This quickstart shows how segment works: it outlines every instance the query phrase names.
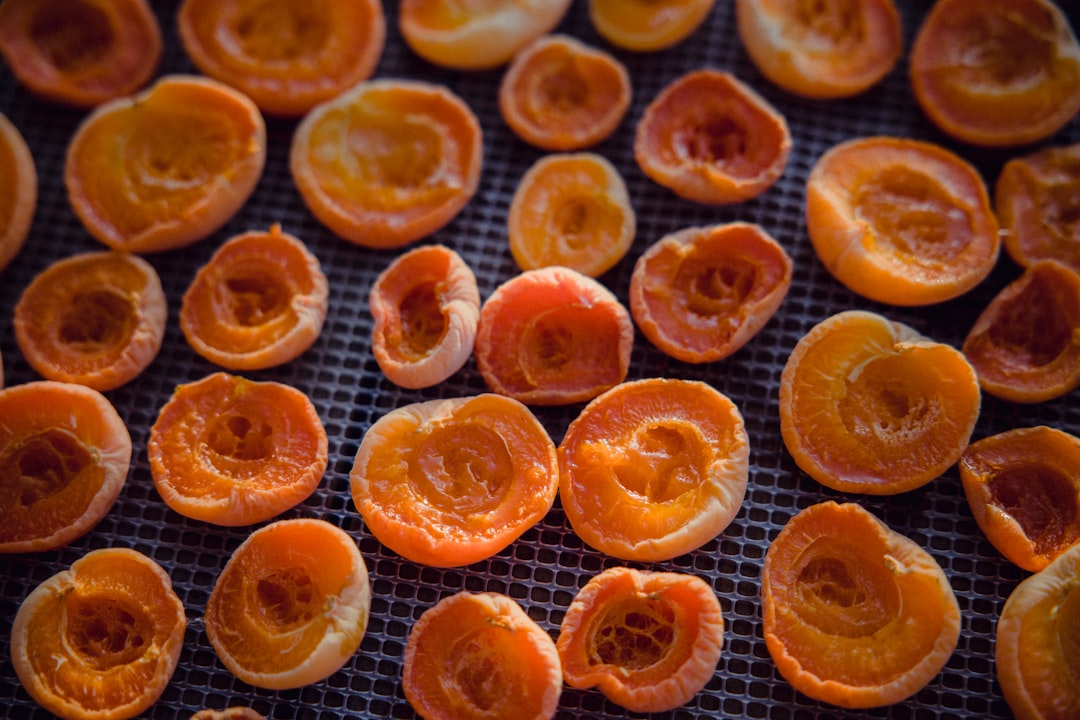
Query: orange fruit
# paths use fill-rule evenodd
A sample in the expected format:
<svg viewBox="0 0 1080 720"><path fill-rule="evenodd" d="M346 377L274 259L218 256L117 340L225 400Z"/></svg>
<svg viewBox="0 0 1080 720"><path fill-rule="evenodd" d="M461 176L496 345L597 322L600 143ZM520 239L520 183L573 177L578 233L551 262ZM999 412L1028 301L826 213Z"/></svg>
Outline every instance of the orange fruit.
<svg viewBox="0 0 1080 720"><path fill-rule="evenodd" d="M266 720L264 716L253 709L245 706L234 706L219 710L208 708L202 709L191 716L190 720Z"/></svg>
<svg viewBox="0 0 1080 720"><path fill-rule="evenodd" d="M38 181L34 159L22 135L6 116L0 113L0 272L18 255L22 248L29 232L37 205Z"/></svg>
<svg viewBox="0 0 1080 720"><path fill-rule="evenodd" d="M715 4L715 0L589 0L589 16L594 29L609 42L623 49L642 52L658 51L672 47L684 41L706 21Z"/></svg>

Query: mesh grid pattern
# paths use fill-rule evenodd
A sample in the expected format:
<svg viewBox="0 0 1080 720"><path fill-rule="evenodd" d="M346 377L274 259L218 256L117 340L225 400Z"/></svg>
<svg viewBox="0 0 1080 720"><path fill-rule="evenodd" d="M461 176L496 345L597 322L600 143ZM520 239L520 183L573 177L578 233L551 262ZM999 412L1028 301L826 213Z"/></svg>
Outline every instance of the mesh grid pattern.
<svg viewBox="0 0 1080 720"><path fill-rule="evenodd" d="M288 173L287 154L295 121L269 119L267 168L251 200L222 230L191 248L147 257L160 273L170 305L165 343L153 365L135 381L107 394L129 426L135 448L129 479L113 510L92 532L63 549L40 554L0 556L0 715L9 718L49 718L18 685L8 651L12 619L21 601L34 587L90 550L110 546L130 547L150 555L168 571L187 611L188 629L177 673L147 718L185 718L200 708L244 704L272 718L414 718L400 686L402 652L412 623L440 598L464 590L506 592L553 636L578 588L600 570L622 563L592 550L573 533L558 503L541 522L493 558L462 569L418 567L383 548L365 529L349 495L348 477L360 440L371 423L394 408L420 400L476 394L487 390L473 362L440 386L416 392L397 388L383 377L371 353L367 292L376 276L400 252L363 250L332 235L304 207ZM965 297L930 308L898 309L859 299L833 280L813 255L802 220L803 184L818 155L840 140L874 134L898 134L940 143L969 159L991 183L1011 152L973 150L944 138L919 112L908 91L905 60L878 86L855 99L821 102L798 99L768 84L751 65L735 34L732 2L720 0L703 28L676 49L650 54L625 53L606 44L589 25L585 1L576 0L559 29L611 52L628 65L634 85L634 103L616 135L595 148L613 162L626 180L638 218L638 235L628 257L600 279L625 302L635 257L664 234L689 226L741 220L759 223L785 247L796 264L791 292L768 326L733 357L698 367L669 359L637 335L629 377L679 377L706 381L735 400L745 418L751 445L751 481L740 512L726 532L693 553L646 567L694 573L710 581L721 602L726 625L723 656L706 690L664 717L805 720L820 718L1009 718L992 662L996 618L1011 590L1027 574L1003 559L979 531L967 506L955 468L924 488L891 498L843 496L820 486L797 469L780 439L777 403L780 373L791 347L815 323L840 310L864 307L958 347L982 306L1020 271L1004 255L991 277ZM322 517L356 537L374 583L371 620L361 647L339 673L299 690L275 692L250 687L230 676L208 643L201 616L215 579L230 555L253 528L219 528L186 519L168 508L154 490L146 454L148 430L175 386L218 370L187 347L178 325L179 299L197 270L228 236L275 222L304 240L322 263L330 284L329 320L314 347L290 365L246 375L288 383L309 394L325 425L329 441L329 468L316 494L282 517ZM930 552L944 568L959 600L963 620L959 645L942 672L914 697L892 706L851 713L799 695L777 674L762 639L759 596L761 568L768 544L794 513L826 499L855 500ZM666 83L699 66L727 69L753 86L788 118L794 143L786 173L772 189L753 201L719 209L685 202L645 178L632 161L633 126L647 104ZM542 153L518 140L499 118L495 92L502 71L459 73L434 67L409 52L396 29L397 2L384 2L389 36L376 76L418 78L446 84L471 104L484 129L484 170L478 194L454 221L429 239L455 248L477 274L482 299L517 271L507 247L505 221L517 180ZM30 278L61 257L102 248L82 228L68 205L61 176L66 143L85 114L43 103L18 86L5 66L0 69L0 108L27 137L40 175L39 205L31 235L21 255L0 275L0 347L8 386L37 379L16 346L11 325L14 305ZM985 397L974 437L1042 423L1080 434L1080 406L1076 392L1054 401L1027 407ZM561 700L559 718L620 718L634 716L595 692L566 689ZM178 2L154 2L167 44L161 72L195 72L177 40L174 19ZM582 405L533 409L557 442ZM909 47L930 0L899 2ZM1080 124L1075 120L1046 145L1080 141Z"/></svg>

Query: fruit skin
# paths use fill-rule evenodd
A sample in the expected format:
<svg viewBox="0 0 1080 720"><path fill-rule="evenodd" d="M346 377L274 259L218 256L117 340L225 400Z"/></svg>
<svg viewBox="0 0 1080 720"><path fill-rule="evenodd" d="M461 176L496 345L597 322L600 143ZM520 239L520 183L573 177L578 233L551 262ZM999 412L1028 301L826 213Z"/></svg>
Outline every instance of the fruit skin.
<svg viewBox="0 0 1080 720"><path fill-rule="evenodd" d="M19 253L24 245L32 225L38 197L38 180L36 166L31 152L18 128L4 115L0 112L0 162L6 175L9 197L0 198L0 206L11 208L6 217L0 219L3 228L0 232L0 273L4 270ZM3 161L6 155L10 160L10 167Z"/></svg>

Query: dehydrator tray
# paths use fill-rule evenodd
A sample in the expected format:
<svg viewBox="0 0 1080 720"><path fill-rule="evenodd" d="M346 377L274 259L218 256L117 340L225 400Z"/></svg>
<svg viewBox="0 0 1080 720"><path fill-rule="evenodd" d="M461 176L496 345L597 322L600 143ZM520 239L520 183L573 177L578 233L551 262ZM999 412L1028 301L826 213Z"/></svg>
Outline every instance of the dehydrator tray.
<svg viewBox="0 0 1080 720"><path fill-rule="evenodd" d="M995 622L1008 595L1027 574L1001 557L976 526L954 468L923 488L892 497L847 496L825 489L800 471L785 450L779 432L777 402L780 373L792 347L811 326L837 311L858 308L874 310L957 347L985 304L1020 271L1004 254L989 279L958 300L930 307L905 309L872 303L848 292L817 262L803 222L804 182L818 155L837 142L858 136L892 134L937 142L965 156L992 183L1005 160L1021 151L984 151L949 141L922 116L908 90L906 56L880 85L851 100L801 100L769 84L752 66L737 37L731 0L719 0L705 25L684 43L663 52L634 54L610 46L590 27L585 0L577 0L558 29L614 53L630 70L635 99L615 135L595 148L623 173L639 222L632 251L601 279L625 304L634 260L661 236L684 227L740 220L761 224L794 258L794 283L775 317L740 351L723 361L693 366L668 358L637 333L629 379L660 376L703 380L729 396L744 414L751 445L750 483L737 518L721 535L694 552L660 564L623 563L589 548L572 532L558 502L542 521L497 556L464 568L438 569L411 564L383 547L367 531L349 496L348 475L361 438L372 422L393 409L418 400L478 394L487 390L473 360L446 382L419 392L396 387L382 375L372 355L367 293L375 277L401 252L364 250L333 235L308 213L291 181L286 158L296 121L268 118L268 165L251 199L224 228L188 249L146 256L160 274L169 302L168 328L160 355L138 379L107 394L129 426L136 451L126 485L109 515L87 535L58 551L0 556L0 717L25 719L49 717L19 685L9 657L11 622L20 603L34 587L92 549L121 545L146 553L166 569L186 609L188 627L178 669L163 695L145 717L186 718L200 708L248 705L271 718L414 718L400 683L404 645L413 622L440 599L461 590L505 592L553 636L576 590L600 570L619 564L694 573L709 581L720 600L726 624L723 653L711 682L688 703L659 717L788 719L861 718L1010 718L993 672ZM181 296L197 270L227 237L274 223L305 241L321 262L330 285L329 316L321 336L307 353L287 365L246 375L287 383L309 394L323 421L329 438L329 467L315 495L281 517L317 517L333 522L357 539L374 585L370 623L360 649L334 676L301 689L277 692L253 688L234 678L218 660L206 636L201 615L215 580L231 553L254 527L222 528L187 519L169 509L154 490L145 448L150 426L175 387L218 370L186 345L177 320ZM959 644L945 667L924 689L902 703L863 711L848 711L801 696L778 675L763 642L759 597L761 567L769 542L799 509L826 500L855 501L930 552L944 568L959 601L963 619ZM788 118L794 142L786 173L758 199L724 208L684 202L646 178L632 160L633 126L657 91L685 72L703 67L726 69L750 84ZM495 93L502 71L458 72L440 69L411 54L396 28L397 2L384 2L389 36L375 76L423 79L447 85L468 102L482 122L485 165L478 194L455 220L428 239L456 249L476 273L482 298L517 271L505 239L508 205L519 178L542 153L517 139L500 118ZM13 306L32 277L63 256L102 248L79 224L68 204L62 181L64 148L84 114L33 98L3 66L0 70L0 108L24 134L39 168L39 206L23 252L0 274L0 347L8 386L39 379L19 353L12 330ZM1076 391L1051 402L1023 406L985 397L974 437L1042 423L1080 435L1080 394ZM564 689L559 718L638 718L595 692ZM196 72L180 47L174 19L179 2L154 2L164 32L165 54L159 73ZM580 406L533 408L557 443ZM930 1L899 2L908 48ZM1075 120L1043 145L1080 142L1080 122Z"/></svg>

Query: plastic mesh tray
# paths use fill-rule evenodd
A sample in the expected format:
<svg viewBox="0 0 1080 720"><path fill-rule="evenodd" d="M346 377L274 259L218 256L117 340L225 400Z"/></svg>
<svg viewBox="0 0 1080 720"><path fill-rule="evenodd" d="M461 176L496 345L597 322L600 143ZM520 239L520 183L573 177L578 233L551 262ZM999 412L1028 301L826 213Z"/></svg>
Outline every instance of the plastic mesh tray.
<svg viewBox="0 0 1080 720"><path fill-rule="evenodd" d="M267 168L251 200L222 230L191 248L147 257L161 275L170 304L165 344L155 362L135 381L107 394L129 425L136 451L128 481L114 508L93 531L60 551L0 557L0 712L6 718L48 718L19 685L8 652L12 617L31 589L93 548L124 545L148 554L168 571L187 611L188 627L178 670L149 717L185 718L200 708L247 704L271 718L416 717L402 694L400 679L404 643L414 621L439 599L461 590L506 592L554 637L573 595L593 574L620 562L588 548L572 532L559 505L514 544L487 561L454 570L427 568L401 560L367 533L349 495L348 476L360 439L372 422L393 408L424 399L475 394L487 390L473 362L438 387L420 391L401 390L383 377L370 352L369 286L398 252L363 250L336 237L309 215L291 181L286 158L295 121L269 119ZM586 2L577 1L559 29L613 52L631 71L635 101L616 135L596 148L624 174L638 218L638 234L630 254L601 280L626 302L630 271L638 254L663 235L686 226L740 220L759 223L784 245L796 263L791 290L775 318L738 353L720 362L695 367L667 358L638 334L629 378L664 376L704 380L734 399L745 417L751 444L751 481L738 517L724 533L695 552L649 567L694 573L708 580L721 600L726 625L724 650L712 681L694 699L665 718L1009 718L996 678L992 659L996 621L1006 597L1026 574L1002 558L980 532L967 506L955 468L921 489L890 498L843 496L820 486L797 469L780 439L777 405L780 372L793 345L815 323L840 310L865 307L910 325L934 339L959 345L982 306L1020 271L1004 256L986 282L959 300L919 310L879 306L851 294L829 276L809 246L802 215L804 180L819 154L840 140L874 134L898 134L942 143L969 159L991 183L1011 152L979 151L950 142L930 125L912 102L903 60L883 83L855 99L824 102L801 100L772 87L751 65L736 35L731 1L719 0L706 25L676 49L650 54L623 53L600 40L588 21ZM253 528L220 528L185 519L165 506L153 487L145 447L150 425L175 386L218 370L187 347L178 325L179 299L196 271L226 237L276 222L305 241L319 258L330 282L329 318L315 347L287 366L248 375L288 383L308 393L322 417L329 437L329 468L316 494L283 517L319 517L339 525L357 538L372 577L373 597L369 628L359 651L334 676L300 690L274 692L253 688L233 678L218 660L204 633L202 613L215 579L229 556ZM931 552L948 574L963 613L959 645L942 672L913 698L889 707L853 712L816 702L794 691L777 673L762 639L759 597L761 565L769 542L797 510L827 499L854 500ZM754 201L719 209L682 201L645 178L632 159L632 136L643 108L663 86L689 70L703 67L725 68L755 87L788 118L795 142L786 172L775 186ZM397 2L385 2L389 37L376 76L419 78L446 84L472 105L484 128L484 169L478 195L452 223L429 239L455 248L477 273L482 298L517 271L506 242L505 219L516 182L541 153L518 140L499 118L495 92L502 71L469 73L441 70L411 54L396 29ZM99 248L69 209L61 178L66 143L85 113L52 106L27 94L4 66L0 71L0 108L26 136L41 176L38 213L25 249L0 276L0 346L8 385L37 379L15 345L11 324L14 304L31 278L60 257ZM974 437L1041 423L1080 435L1080 405L1075 392L1055 401L1026 407L985 397ZM597 692L565 689L558 714L562 718L632 717ZM176 2L156 2L167 45L161 72L195 72L176 39ZM534 409L557 443L582 405ZM907 48L930 2L901 3ZM1075 120L1047 144L1080 142L1080 125Z"/></svg>

